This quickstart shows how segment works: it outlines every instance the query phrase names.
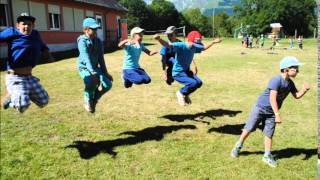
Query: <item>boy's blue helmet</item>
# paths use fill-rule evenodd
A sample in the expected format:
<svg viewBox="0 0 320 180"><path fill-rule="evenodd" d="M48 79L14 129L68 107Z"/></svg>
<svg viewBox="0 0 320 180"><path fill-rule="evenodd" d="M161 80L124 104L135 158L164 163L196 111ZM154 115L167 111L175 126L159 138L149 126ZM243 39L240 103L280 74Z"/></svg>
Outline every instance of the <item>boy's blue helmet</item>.
<svg viewBox="0 0 320 180"><path fill-rule="evenodd" d="M96 29L100 27L100 26L95 19L91 18L88 18L84 19L83 23L83 27L86 28L87 27L92 29Z"/></svg>
<svg viewBox="0 0 320 180"><path fill-rule="evenodd" d="M280 62L280 70L294 66L299 66L303 65L296 57L292 56L287 56L283 58Z"/></svg>

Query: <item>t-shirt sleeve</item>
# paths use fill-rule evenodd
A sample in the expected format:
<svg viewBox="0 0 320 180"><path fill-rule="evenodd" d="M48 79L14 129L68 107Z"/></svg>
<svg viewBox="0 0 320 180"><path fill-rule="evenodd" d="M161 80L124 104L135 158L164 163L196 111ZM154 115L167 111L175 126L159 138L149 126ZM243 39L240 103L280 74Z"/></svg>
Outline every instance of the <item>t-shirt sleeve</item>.
<svg viewBox="0 0 320 180"><path fill-rule="evenodd" d="M278 76L273 78L269 81L268 85L268 89L272 90L279 91L280 85L281 85L281 81L280 76L279 78Z"/></svg>
<svg viewBox="0 0 320 180"><path fill-rule="evenodd" d="M193 43L193 47L196 49L196 53L199 53L204 50L204 45L202 44Z"/></svg>
<svg viewBox="0 0 320 180"><path fill-rule="evenodd" d="M6 42L11 38L14 36L14 29L12 28L8 28L0 32L0 42Z"/></svg>
<svg viewBox="0 0 320 180"><path fill-rule="evenodd" d="M146 50L144 43L140 43L142 44L139 46L141 46L141 50L144 51Z"/></svg>
<svg viewBox="0 0 320 180"><path fill-rule="evenodd" d="M164 56L165 54L166 56L166 47L162 47L160 50L160 55Z"/></svg>

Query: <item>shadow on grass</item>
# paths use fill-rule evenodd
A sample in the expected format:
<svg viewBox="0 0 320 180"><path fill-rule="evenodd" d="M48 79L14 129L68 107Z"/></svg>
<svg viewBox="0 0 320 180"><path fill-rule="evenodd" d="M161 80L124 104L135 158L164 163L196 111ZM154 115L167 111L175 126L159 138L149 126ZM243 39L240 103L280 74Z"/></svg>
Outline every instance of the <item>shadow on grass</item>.
<svg viewBox="0 0 320 180"><path fill-rule="evenodd" d="M169 119L167 120L178 122L182 122L186 120L188 120L200 122L207 124L210 124L210 122L205 121L201 120L207 117L210 118L214 120L217 117L228 115L229 117L233 117L242 112L243 111L237 111L221 109L215 109L213 110L207 110L207 111L194 114L181 114L165 115L160 118L162 118Z"/></svg>
<svg viewBox="0 0 320 180"><path fill-rule="evenodd" d="M209 129L208 132L209 133L215 132L224 134L237 135L241 135L242 131L243 127L244 129L245 124L234 124L232 125L224 125L217 128L214 127ZM259 130L263 131L264 125L265 124L261 123L257 126L257 129L253 131L253 132L259 129Z"/></svg>
<svg viewBox="0 0 320 180"><path fill-rule="evenodd" d="M239 135L242 133L242 130L245 124L236 124L232 125L224 125L220 127L216 128L214 127L209 129L208 132L209 133L215 132L224 134Z"/></svg>
<svg viewBox="0 0 320 180"><path fill-rule="evenodd" d="M66 146L66 148L76 148L79 152L81 159L90 159L96 156L101 153L106 153L110 154L114 159L118 153L113 149L116 147L129 145L133 145L147 141L159 141L163 139L165 134L171 133L183 129L196 129L196 126L192 125L174 125L172 126L159 126L147 128L139 131L129 131L118 134L121 135L130 135L129 137L103 141L94 142L86 141L74 141L73 144Z"/></svg>
<svg viewBox="0 0 320 180"><path fill-rule="evenodd" d="M279 159L290 158L294 156L304 155L305 156L303 159L303 160L307 160L311 158L312 156L317 155L317 150L316 148L312 149L296 148L288 148L280 150L272 151L272 153L275 157L275 158ZM243 151L244 152L240 152L240 156L246 156L254 154L256 155L260 154L264 154L264 152L262 151L253 152Z"/></svg>

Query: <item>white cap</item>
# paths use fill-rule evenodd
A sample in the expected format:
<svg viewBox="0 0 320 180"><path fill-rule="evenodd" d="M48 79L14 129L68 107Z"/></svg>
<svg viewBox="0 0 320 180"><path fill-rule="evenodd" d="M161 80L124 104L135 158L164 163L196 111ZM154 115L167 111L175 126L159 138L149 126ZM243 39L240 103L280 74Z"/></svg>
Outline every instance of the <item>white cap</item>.
<svg viewBox="0 0 320 180"><path fill-rule="evenodd" d="M131 30L130 34L132 38L134 34L138 34L143 32L145 30L139 27L135 27Z"/></svg>
<svg viewBox="0 0 320 180"><path fill-rule="evenodd" d="M175 26L171 26L167 28L165 32L165 34L171 34L175 32L176 31L176 27Z"/></svg>

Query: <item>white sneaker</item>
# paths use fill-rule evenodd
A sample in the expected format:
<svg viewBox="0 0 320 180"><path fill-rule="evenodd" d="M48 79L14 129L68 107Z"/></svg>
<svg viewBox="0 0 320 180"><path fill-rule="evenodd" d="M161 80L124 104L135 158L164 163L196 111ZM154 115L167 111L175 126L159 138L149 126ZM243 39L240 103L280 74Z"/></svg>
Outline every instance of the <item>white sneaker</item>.
<svg viewBox="0 0 320 180"><path fill-rule="evenodd" d="M176 94L179 105L184 106L186 106L185 97L179 90L176 92Z"/></svg>

